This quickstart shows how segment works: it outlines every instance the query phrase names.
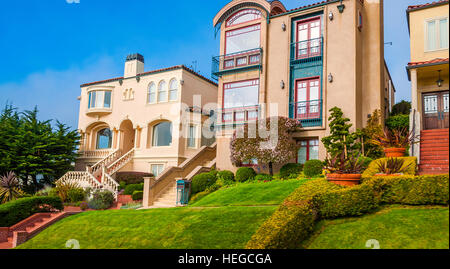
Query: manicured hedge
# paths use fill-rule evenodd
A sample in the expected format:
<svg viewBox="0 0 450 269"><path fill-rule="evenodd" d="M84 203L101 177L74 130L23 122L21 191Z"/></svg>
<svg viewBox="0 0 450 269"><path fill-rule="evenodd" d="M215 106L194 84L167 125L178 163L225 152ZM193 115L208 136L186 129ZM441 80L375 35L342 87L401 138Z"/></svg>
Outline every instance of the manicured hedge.
<svg viewBox="0 0 450 269"><path fill-rule="evenodd" d="M422 205L448 205L449 201L449 174L444 175L435 175L413 176L400 176L378 177L374 177L364 182L363 185L367 185L371 187L380 203L389 204Z"/></svg>
<svg viewBox="0 0 450 269"><path fill-rule="evenodd" d="M372 161L369 166L364 172L362 175L363 180L365 180L375 175L380 172L378 168L378 164L383 161L383 162L387 160L389 158L383 158ZM405 161L404 166L411 164L411 166L406 170L404 174L407 175L416 175L417 171L417 157L399 157L399 159L404 159Z"/></svg>
<svg viewBox="0 0 450 269"><path fill-rule="evenodd" d="M153 174L149 173L135 172L118 172L116 175L116 181L119 182L125 182L126 185L133 184L139 184L144 182L144 178L147 177L153 177Z"/></svg>
<svg viewBox="0 0 450 269"><path fill-rule="evenodd" d="M135 201L139 201L143 200L143 191L135 191L132 195L132 200Z"/></svg>
<svg viewBox="0 0 450 269"><path fill-rule="evenodd" d="M323 162L319 160L310 160L305 163L303 168L303 172L306 177L310 177L310 178L319 176L320 174L321 176L324 166Z"/></svg>
<svg viewBox="0 0 450 269"><path fill-rule="evenodd" d="M240 182L244 182L249 180L253 180L256 176L256 173L254 169L252 168L246 167L242 167L238 169L236 173L236 181Z"/></svg>
<svg viewBox="0 0 450 269"><path fill-rule="evenodd" d="M143 191L144 187L144 184L142 183L140 184L134 184L128 185L126 186L123 194L126 195L131 195L136 191Z"/></svg>
<svg viewBox="0 0 450 269"><path fill-rule="evenodd" d="M191 195L201 192L205 191L207 188L215 184L217 180L217 172L213 171L205 173L202 173L197 175L193 177L192 182L191 191Z"/></svg>
<svg viewBox="0 0 450 269"><path fill-rule="evenodd" d="M280 177L283 179L296 178L301 174L303 170L303 166L302 164L294 163L290 163L285 165L280 169Z"/></svg>
<svg viewBox="0 0 450 269"><path fill-rule="evenodd" d="M4 204L0 205L0 227L9 227L16 224L21 221L31 216L36 213L47 212L58 210L63 210L63 203L59 197L50 197L42 196L40 197L31 197L18 199Z"/></svg>

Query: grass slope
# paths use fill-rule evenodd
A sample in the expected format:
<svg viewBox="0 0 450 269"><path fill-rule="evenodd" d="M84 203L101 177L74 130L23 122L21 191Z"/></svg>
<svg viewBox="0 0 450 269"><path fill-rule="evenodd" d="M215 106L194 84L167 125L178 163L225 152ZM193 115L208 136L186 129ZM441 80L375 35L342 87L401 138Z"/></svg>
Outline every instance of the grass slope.
<svg viewBox="0 0 450 269"><path fill-rule="evenodd" d="M207 207L230 206L241 206L264 205L278 205L282 203L285 198L301 185L305 183L308 179L294 179L285 181L277 180L268 183L260 182L243 183L227 188L221 189L191 204L194 207Z"/></svg>
<svg viewBox="0 0 450 269"><path fill-rule="evenodd" d="M390 206L376 213L358 218L350 218L327 221L323 221L318 224L316 233L305 246L310 249L366 249L366 241L373 239L379 241L381 249L449 249L449 208L437 207L408 207Z"/></svg>
<svg viewBox="0 0 450 269"><path fill-rule="evenodd" d="M235 207L213 208L188 208L158 209L137 211L133 210L107 211L88 212L67 218L53 225L35 237L17 248L24 249L64 249L67 240L74 239L79 241L81 249L226 249L242 249L260 225L275 211L276 207L266 207Z"/></svg>

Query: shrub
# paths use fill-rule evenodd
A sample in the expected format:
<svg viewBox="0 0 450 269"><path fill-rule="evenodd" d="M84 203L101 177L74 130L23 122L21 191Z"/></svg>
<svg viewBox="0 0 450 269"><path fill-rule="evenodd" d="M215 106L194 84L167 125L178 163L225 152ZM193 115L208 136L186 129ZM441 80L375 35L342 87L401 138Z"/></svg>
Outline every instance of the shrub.
<svg viewBox="0 0 450 269"><path fill-rule="evenodd" d="M84 190L85 189L79 188L77 189L70 189L67 194L69 203L70 202L73 203L79 202L85 200L86 194Z"/></svg>
<svg viewBox="0 0 450 269"><path fill-rule="evenodd" d="M314 177L321 175L324 165L322 161L318 160L311 160L306 162L303 168L304 175L311 178Z"/></svg>
<svg viewBox="0 0 450 269"><path fill-rule="evenodd" d="M124 190L126 186L127 185L125 181L120 181L119 186L119 190Z"/></svg>
<svg viewBox="0 0 450 269"><path fill-rule="evenodd" d="M194 194L205 191L208 187L213 185L216 183L217 177L216 178L217 173L215 172L207 172L209 173L204 173L196 175L192 180L191 189L191 194Z"/></svg>
<svg viewBox="0 0 450 269"><path fill-rule="evenodd" d="M235 179L233 172L226 170L222 171L219 171L217 174L217 183L222 186L230 185L234 183L234 179Z"/></svg>
<svg viewBox="0 0 450 269"><path fill-rule="evenodd" d="M302 173L303 169L303 165L301 164L294 163L290 163L285 165L280 169L280 177L283 179L296 178Z"/></svg>
<svg viewBox="0 0 450 269"><path fill-rule="evenodd" d="M116 181L119 182L125 182L125 185L135 184L139 184L144 183L144 178L147 177L153 177L153 174L149 173L135 172L118 172L116 175Z"/></svg>
<svg viewBox="0 0 450 269"><path fill-rule="evenodd" d="M70 201L69 196L69 191L72 190L76 189L80 189L80 187L78 183L74 182L58 182L57 181L56 186L53 190L51 190L49 194L52 196L56 196L60 197L63 202L68 202Z"/></svg>
<svg viewBox="0 0 450 269"><path fill-rule="evenodd" d="M113 194L111 192L104 190L96 190L92 195L92 199L88 202L89 208L97 210L103 210L107 209L111 207L115 199Z"/></svg>
<svg viewBox="0 0 450 269"><path fill-rule="evenodd" d="M134 193L133 191L132 197L133 201L139 201L143 200L143 191L135 191Z"/></svg>
<svg viewBox="0 0 450 269"><path fill-rule="evenodd" d="M49 212L63 209L63 203L59 197L31 197L27 198L23 198L19 199L0 205L0 227L8 227L13 225L31 216L36 213L45 212Z"/></svg>
<svg viewBox="0 0 450 269"><path fill-rule="evenodd" d="M444 175L435 175L413 176L390 176L374 177L364 182L363 185L367 185L371 187L380 203L389 204L422 205L448 205L449 201L449 174Z"/></svg>
<svg viewBox="0 0 450 269"><path fill-rule="evenodd" d="M408 115L398 115L392 116L387 119L386 120L386 126L391 130L396 130L409 129L410 119L409 113Z"/></svg>
<svg viewBox="0 0 450 269"><path fill-rule="evenodd" d="M366 170L372 162L373 160L372 158L363 156L360 156L358 160L362 165L364 171L365 170Z"/></svg>
<svg viewBox="0 0 450 269"><path fill-rule="evenodd" d="M240 182L244 182L249 180L253 180L255 178L256 174L256 173L254 170L254 169L247 167L242 167L238 169L236 173L236 181Z"/></svg>
<svg viewBox="0 0 450 269"><path fill-rule="evenodd" d="M142 183L140 184L134 184L128 185L126 186L123 194L126 195L131 195L136 191L143 191L144 187L144 184Z"/></svg>
<svg viewBox="0 0 450 269"><path fill-rule="evenodd" d="M260 181L264 181L264 182L268 181L272 181L273 179L273 177L267 174L258 174L255 178L255 180Z"/></svg>
<svg viewBox="0 0 450 269"><path fill-rule="evenodd" d="M84 211L88 209L89 207L89 206L87 202L83 202L79 204L81 205L79 206L82 211Z"/></svg>
<svg viewBox="0 0 450 269"><path fill-rule="evenodd" d="M363 172L362 177L363 181L381 172L379 169L379 164L387 161L387 158L383 158L372 161L367 169ZM417 170L417 158L415 157L399 157L398 159L404 160L404 166L409 166L409 168L402 172L406 175L415 175Z"/></svg>

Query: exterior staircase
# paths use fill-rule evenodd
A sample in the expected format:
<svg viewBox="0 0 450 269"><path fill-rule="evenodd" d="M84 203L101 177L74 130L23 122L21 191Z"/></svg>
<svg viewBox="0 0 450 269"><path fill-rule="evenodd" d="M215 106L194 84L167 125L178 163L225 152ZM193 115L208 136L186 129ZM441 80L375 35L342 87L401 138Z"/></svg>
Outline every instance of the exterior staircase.
<svg viewBox="0 0 450 269"><path fill-rule="evenodd" d="M76 183L85 188L91 188L96 190L100 189L104 189L112 192L117 200L119 185L112 177L134 158L135 149L133 149L122 155L121 150L116 150L92 166L87 168L86 171L79 171L69 172L56 182L69 183Z"/></svg>
<svg viewBox="0 0 450 269"><path fill-rule="evenodd" d="M421 132L420 156L419 175L434 174L444 174L449 173L449 129L438 129L434 130L427 130Z"/></svg>
<svg viewBox="0 0 450 269"><path fill-rule="evenodd" d="M216 166L216 157L217 143L212 144L214 145L202 147L196 154L183 162L180 166L174 167L170 167L163 171L163 173L144 187L144 194L143 209L154 208L160 208L177 207L177 197L176 182L180 179L191 181L193 177L199 173L208 172Z"/></svg>

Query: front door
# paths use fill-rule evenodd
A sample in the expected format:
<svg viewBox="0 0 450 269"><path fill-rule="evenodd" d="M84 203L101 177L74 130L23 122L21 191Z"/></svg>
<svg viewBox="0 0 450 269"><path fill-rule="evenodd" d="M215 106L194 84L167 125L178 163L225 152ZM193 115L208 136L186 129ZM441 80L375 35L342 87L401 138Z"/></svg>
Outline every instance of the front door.
<svg viewBox="0 0 450 269"><path fill-rule="evenodd" d="M449 128L449 91L443 91L441 92L436 92L423 94L423 112L424 126L424 130L438 129L442 129Z"/></svg>

